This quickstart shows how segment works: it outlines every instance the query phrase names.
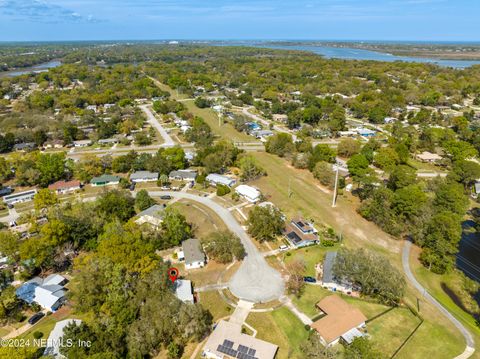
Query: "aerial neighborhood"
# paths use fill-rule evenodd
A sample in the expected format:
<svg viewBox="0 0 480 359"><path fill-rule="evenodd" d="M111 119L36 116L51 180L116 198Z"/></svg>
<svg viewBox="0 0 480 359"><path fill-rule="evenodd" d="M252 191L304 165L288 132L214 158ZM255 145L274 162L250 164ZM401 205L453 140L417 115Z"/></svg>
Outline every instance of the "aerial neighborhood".
<svg viewBox="0 0 480 359"><path fill-rule="evenodd" d="M238 358L242 359L325 358L453 358L465 351L465 332L480 343L476 321L480 313L477 297L480 274L477 247L480 212L480 77L477 66L459 70L433 64L329 59L304 52L256 47L168 43L87 43L79 45L31 45L37 56L54 51L61 63L50 70L0 78L0 332L2 339L46 340L42 347L0 348L1 358ZM0 48L0 64L10 59L11 48ZM73 340L74 346L61 345L62 341Z"/></svg>

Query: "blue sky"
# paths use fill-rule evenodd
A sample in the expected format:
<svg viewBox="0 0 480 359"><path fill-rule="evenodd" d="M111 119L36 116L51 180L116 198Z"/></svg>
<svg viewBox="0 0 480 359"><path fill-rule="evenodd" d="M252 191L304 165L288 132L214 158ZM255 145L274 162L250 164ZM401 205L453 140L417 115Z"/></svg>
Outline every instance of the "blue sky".
<svg viewBox="0 0 480 359"><path fill-rule="evenodd" d="M157 39L330 39L469 41L480 41L480 0L258 0L176 0L0 0L0 41L82 40Z"/></svg>

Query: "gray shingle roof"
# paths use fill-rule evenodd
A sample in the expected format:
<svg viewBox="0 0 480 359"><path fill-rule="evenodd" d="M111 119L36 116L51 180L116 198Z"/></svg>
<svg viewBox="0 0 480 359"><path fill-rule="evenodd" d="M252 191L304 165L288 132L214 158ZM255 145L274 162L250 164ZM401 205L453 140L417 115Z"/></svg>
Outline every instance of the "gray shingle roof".
<svg viewBox="0 0 480 359"><path fill-rule="evenodd" d="M191 264L199 261L203 261L205 260L205 256L202 250L202 248L199 240L197 239L192 238L182 242L182 246L184 254L186 264Z"/></svg>
<svg viewBox="0 0 480 359"><path fill-rule="evenodd" d="M335 252L327 252L323 263L323 272L322 281L325 283L331 283L334 281L333 268L333 267L337 254L336 250Z"/></svg>
<svg viewBox="0 0 480 359"><path fill-rule="evenodd" d="M138 217L147 216L149 216L158 218L162 219L165 209L163 206L159 205L154 205L150 207L143 211L138 214Z"/></svg>

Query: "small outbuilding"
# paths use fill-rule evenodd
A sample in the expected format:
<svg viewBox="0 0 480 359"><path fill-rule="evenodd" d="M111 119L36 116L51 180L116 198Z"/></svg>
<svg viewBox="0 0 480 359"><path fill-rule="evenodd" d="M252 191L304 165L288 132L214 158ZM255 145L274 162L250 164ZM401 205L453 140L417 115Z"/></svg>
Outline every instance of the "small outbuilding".
<svg viewBox="0 0 480 359"><path fill-rule="evenodd" d="M192 287L192 284L190 280L187 280L177 279L174 284L175 288L175 293L178 299L185 303L187 303L194 304L194 299Z"/></svg>
<svg viewBox="0 0 480 359"><path fill-rule="evenodd" d="M195 269L204 267L206 263L206 259L201 244L199 240L194 238L192 238L182 242L182 246L183 254L185 262L185 269Z"/></svg>

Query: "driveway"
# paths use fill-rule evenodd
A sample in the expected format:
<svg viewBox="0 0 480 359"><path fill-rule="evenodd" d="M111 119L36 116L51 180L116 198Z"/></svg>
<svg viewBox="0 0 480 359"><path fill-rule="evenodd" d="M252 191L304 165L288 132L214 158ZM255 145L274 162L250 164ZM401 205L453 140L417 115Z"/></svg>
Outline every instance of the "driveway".
<svg viewBox="0 0 480 359"><path fill-rule="evenodd" d="M268 265L262 254L253 243L248 235L228 210L215 202L211 198L180 192L159 192L149 191L150 196L170 195L174 198L182 198L201 203L211 209L221 218L229 229L239 237L245 248L247 254L239 269L234 275L228 284L228 287L233 294L239 298L255 303L266 302L280 298L284 292L284 283L280 273Z"/></svg>
<svg viewBox="0 0 480 359"><path fill-rule="evenodd" d="M140 108L147 116L147 120L151 126L152 126L158 131L162 138L163 138L164 142L161 146L162 147L172 147L176 144L164 128L158 121L157 119L148 106L149 105L141 105Z"/></svg>
<svg viewBox="0 0 480 359"><path fill-rule="evenodd" d="M466 341L466 347L463 353L453 359L467 359L474 353L475 349L475 344L473 338L471 334L462 323L458 320L441 304L432 296L428 293L426 289L417 281L411 271L409 262L411 245L411 241L405 241L403 249L402 258L402 262L404 271L409 282L421 293L423 293L423 297L432 304L449 319L462 334Z"/></svg>

